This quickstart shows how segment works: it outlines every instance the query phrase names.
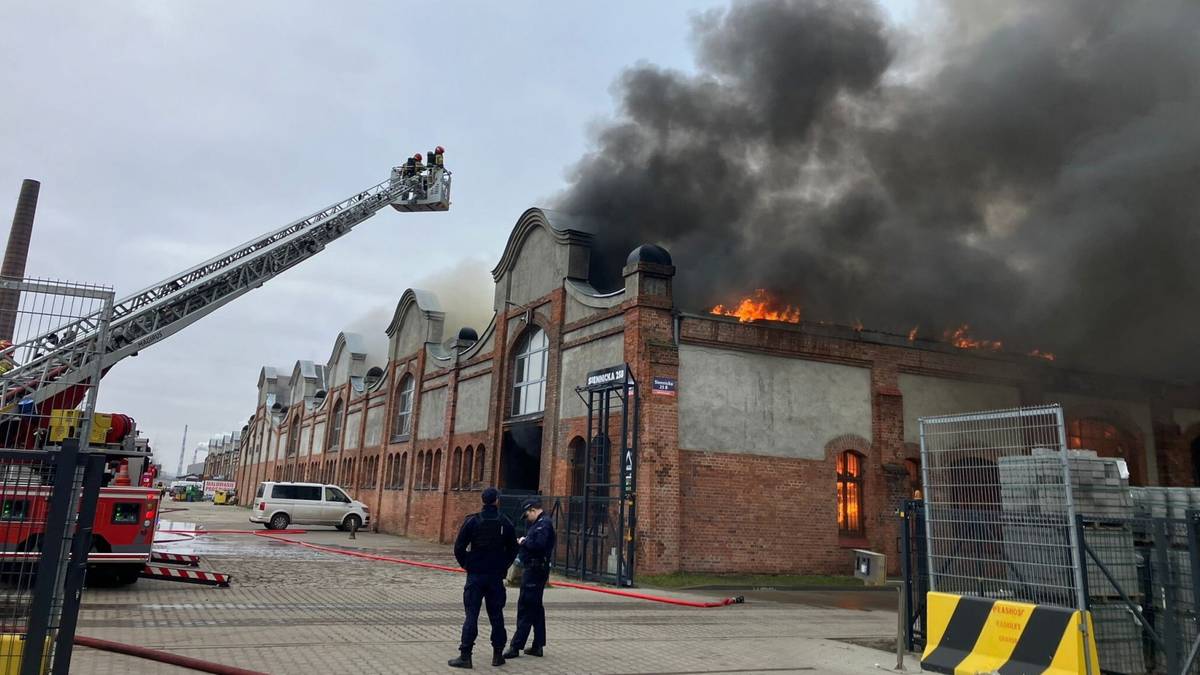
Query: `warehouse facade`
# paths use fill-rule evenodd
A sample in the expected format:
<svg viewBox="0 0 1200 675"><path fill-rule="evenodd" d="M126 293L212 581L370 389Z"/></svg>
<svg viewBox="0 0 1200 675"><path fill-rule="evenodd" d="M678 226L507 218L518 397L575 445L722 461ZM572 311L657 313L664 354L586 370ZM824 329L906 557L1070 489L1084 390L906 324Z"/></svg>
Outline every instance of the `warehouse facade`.
<svg viewBox="0 0 1200 675"><path fill-rule="evenodd" d="M635 555L638 573L674 572L847 573L852 547L895 553L897 504L920 487L917 418L927 415L1059 402L1067 413L1071 445L1126 459L1134 485L1194 485L1200 440L1200 390L1190 387L1069 371L1040 358L957 349L950 345L840 326L754 322L683 312L675 304L672 286L676 270L668 252L652 244L632 251L623 269L624 289L601 294L588 283L592 235L585 226L558 213L534 208L518 218L495 270L495 318L485 329L447 327L436 296L413 288L401 295L389 325L387 354L367 354L360 335L339 334L327 362L296 361L290 368L264 367L259 374L257 407L241 435L237 480L243 494L265 479L337 482L371 507L374 528L448 543L464 517L478 508L480 489L492 484L511 494L580 495L587 437L586 407L576 391L590 371L625 363L639 384Z"/></svg>

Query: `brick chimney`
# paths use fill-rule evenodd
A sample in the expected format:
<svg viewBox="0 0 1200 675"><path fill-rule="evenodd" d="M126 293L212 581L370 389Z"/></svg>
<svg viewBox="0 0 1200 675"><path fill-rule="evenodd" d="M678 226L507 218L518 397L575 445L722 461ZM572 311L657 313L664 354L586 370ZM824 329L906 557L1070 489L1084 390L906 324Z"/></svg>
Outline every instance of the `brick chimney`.
<svg viewBox="0 0 1200 675"><path fill-rule="evenodd" d="M36 208L40 189L40 182L32 179L25 179L22 184L14 215L2 265L0 269L0 277L19 279L24 277ZM20 297L20 292L15 290L0 290L0 339L12 340Z"/></svg>

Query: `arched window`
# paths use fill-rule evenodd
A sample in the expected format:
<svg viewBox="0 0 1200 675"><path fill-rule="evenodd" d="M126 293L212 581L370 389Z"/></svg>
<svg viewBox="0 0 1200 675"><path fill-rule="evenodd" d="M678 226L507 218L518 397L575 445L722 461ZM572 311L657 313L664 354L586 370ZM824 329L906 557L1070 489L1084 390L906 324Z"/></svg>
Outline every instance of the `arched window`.
<svg viewBox="0 0 1200 675"><path fill-rule="evenodd" d="M394 440L402 439L409 436L412 430L412 414L415 385L415 378L410 374L405 374L400 382L396 396L394 420L392 434Z"/></svg>
<svg viewBox="0 0 1200 675"><path fill-rule="evenodd" d="M546 333L540 328L533 326L516 343L515 348L511 413L513 417L541 413L544 409L549 343Z"/></svg>
<svg viewBox="0 0 1200 675"><path fill-rule="evenodd" d="M909 480L910 492L910 496L914 498L919 498L918 495L921 488L922 481L922 477L919 460L914 459L905 459L904 464Z"/></svg>
<svg viewBox="0 0 1200 675"><path fill-rule="evenodd" d="M838 456L836 468L837 476L837 497L839 534L860 536L864 533L863 522L862 461L862 455L852 451L845 451Z"/></svg>
<svg viewBox="0 0 1200 675"><path fill-rule="evenodd" d="M299 415L293 419L290 426L290 430L288 434L287 445L287 454L292 457L298 453L299 446L300 424Z"/></svg>
<svg viewBox="0 0 1200 675"><path fill-rule="evenodd" d="M458 489L462 487L461 466L462 468L462 447L456 447L453 451L449 477L449 487L452 489Z"/></svg>
<svg viewBox="0 0 1200 675"><path fill-rule="evenodd" d="M432 477L432 486L435 490L440 488L440 477L442 465L442 452L439 448L435 453Z"/></svg>
<svg viewBox="0 0 1200 675"><path fill-rule="evenodd" d="M576 436L570 443L568 447L571 464L571 479L570 496L580 496L584 495L586 463L586 441L580 436Z"/></svg>
<svg viewBox="0 0 1200 675"><path fill-rule="evenodd" d="M483 486L485 482L485 470L486 450L485 446L481 445L476 448L475 465L475 484L478 486Z"/></svg>
<svg viewBox="0 0 1200 675"><path fill-rule="evenodd" d="M408 458L407 452L404 452L401 456L399 464L399 475L397 483L397 488L401 489L405 487Z"/></svg>
<svg viewBox="0 0 1200 675"><path fill-rule="evenodd" d="M332 412L328 427L328 433L326 447L329 452L335 452L339 450L341 445L342 429L343 422L342 418L343 406L340 400L335 405Z"/></svg>
<svg viewBox="0 0 1200 675"><path fill-rule="evenodd" d="M1095 418L1080 418L1070 420L1067 425L1068 447L1074 449L1086 449L1093 450L1101 457L1124 459L1130 474L1129 485L1144 485L1141 467L1141 459L1137 440L1128 432L1107 420Z"/></svg>
<svg viewBox="0 0 1200 675"><path fill-rule="evenodd" d="M423 469L422 486L423 489L430 489L433 485L433 451L425 451L425 457Z"/></svg>
<svg viewBox="0 0 1200 675"><path fill-rule="evenodd" d="M414 489L424 489L425 461L425 452L420 450L416 456L414 467Z"/></svg>
<svg viewBox="0 0 1200 675"><path fill-rule="evenodd" d="M393 486L392 481L393 473L395 462L395 454L387 454L384 465L383 490L392 489Z"/></svg>
<svg viewBox="0 0 1200 675"><path fill-rule="evenodd" d="M469 489L473 488L475 483L474 478L474 446L468 445L465 450L462 467L461 484L464 489Z"/></svg>

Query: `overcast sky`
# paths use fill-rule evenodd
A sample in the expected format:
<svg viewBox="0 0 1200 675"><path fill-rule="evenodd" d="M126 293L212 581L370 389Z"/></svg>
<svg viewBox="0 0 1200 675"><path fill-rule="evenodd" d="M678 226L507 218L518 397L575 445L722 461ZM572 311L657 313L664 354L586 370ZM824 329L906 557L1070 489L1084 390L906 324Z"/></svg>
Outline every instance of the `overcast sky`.
<svg viewBox="0 0 1200 675"><path fill-rule="evenodd" d="M28 275L110 284L122 296L380 181L404 157L442 143L454 176L454 208L443 214L380 213L322 254L114 369L103 381L100 410L132 414L169 472L175 471L184 425L189 425L188 462L197 443L241 427L253 412L256 378L262 364L288 368L298 359L326 362L338 331L353 327L379 345L397 299L408 286L445 286L448 278L462 278L478 291L442 301L452 307L487 304L491 296L490 273L518 214L562 189L567 169L589 148L589 129L612 112L611 84L623 68L640 61L691 71L688 29L692 14L725 3L680 1L579 3L129 1L0 3L0 201L7 226L22 178L42 180ZM478 310L458 313L477 325L487 320Z"/></svg>

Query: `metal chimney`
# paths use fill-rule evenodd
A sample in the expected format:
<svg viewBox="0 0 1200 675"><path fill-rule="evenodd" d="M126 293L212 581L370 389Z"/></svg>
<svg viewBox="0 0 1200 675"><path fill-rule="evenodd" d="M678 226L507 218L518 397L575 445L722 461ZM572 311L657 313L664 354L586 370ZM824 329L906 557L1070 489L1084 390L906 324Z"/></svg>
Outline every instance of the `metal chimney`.
<svg viewBox="0 0 1200 675"><path fill-rule="evenodd" d="M0 277L19 279L24 277L38 198L40 190L40 182L32 179L24 179L22 184L14 215L2 265L0 269ZM16 315L20 299L20 292L15 290L0 290L0 339L13 340Z"/></svg>

